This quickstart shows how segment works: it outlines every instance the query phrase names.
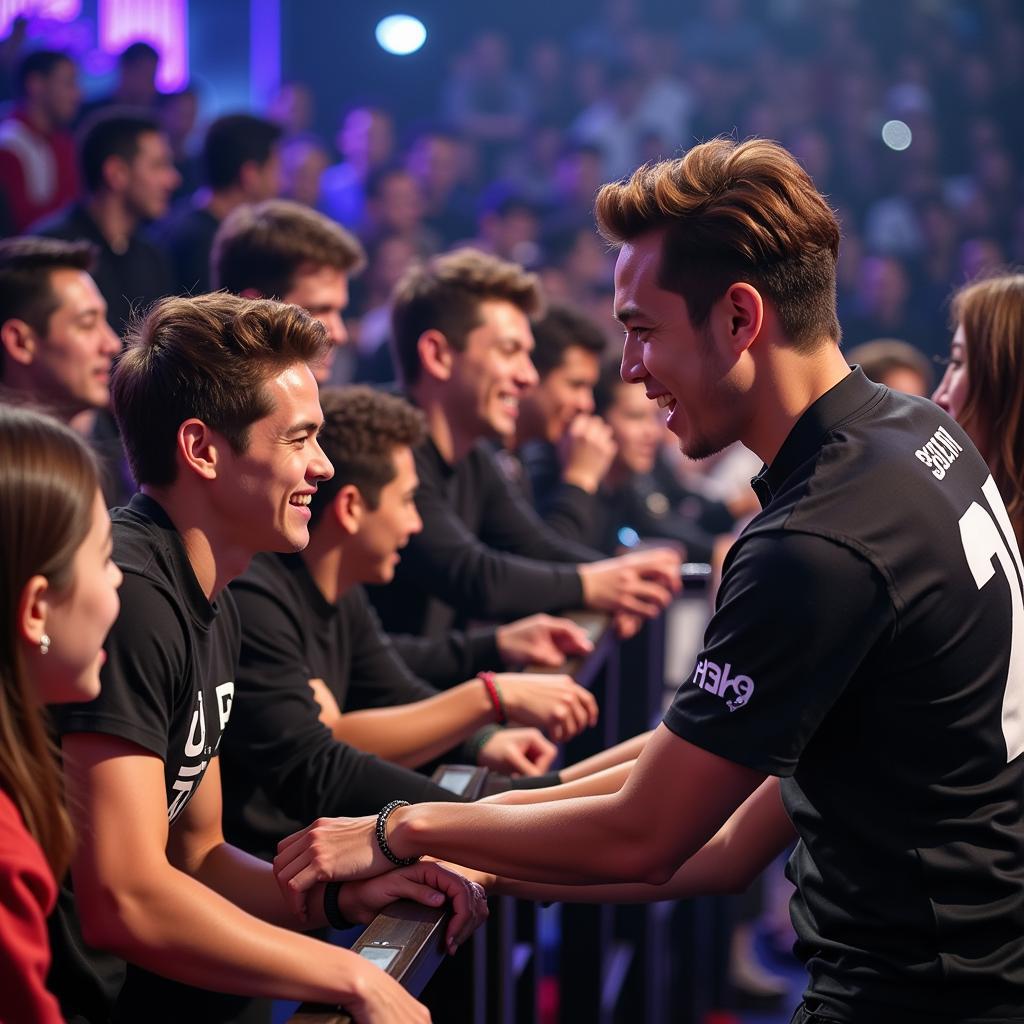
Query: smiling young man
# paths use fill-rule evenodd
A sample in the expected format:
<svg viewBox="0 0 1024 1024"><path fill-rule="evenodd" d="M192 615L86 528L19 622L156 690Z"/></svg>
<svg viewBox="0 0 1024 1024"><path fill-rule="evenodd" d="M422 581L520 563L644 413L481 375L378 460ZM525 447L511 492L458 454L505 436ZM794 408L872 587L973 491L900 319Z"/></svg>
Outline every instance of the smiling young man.
<svg viewBox="0 0 1024 1024"><path fill-rule="evenodd" d="M86 705L65 705L57 713L69 806L79 841L72 869L74 895L65 889L52 927L53 963L50 984L71 1021L214 1021L231 1014L231 999L183 988L180 982L228 993L346 1003L359 1020L422 1019L421 1011L395 983L354 955L287 931L300 925L281 900L268 865L225 843L221 830L220 743L231 716L240 639L238 613L226 586L260 550L299 551L309 542L310 497L333 469L315 440L322 418L310 364L320 358L327 342L322 327L295 307L216 294L192 299L165 299L148 314L115 370L112 386L114 408L140 493L113 515L114 558L124 575L121 614L107 638L100 697ZM440 886L470 906L472 896L454 876L432 870L426 876L393 878L388 891L337 897L328 910L364 922L400 888L429 903ZM319 908L305 925L325 923Z"/></svg>
<svg viewBox="0 0 1024 1024"><path fill-rule="evenodd" d="M1006 512L983 460L958 425L933 404L872 384L842 358L835 308L837 220L798 163L774 142L714 140L602 189L596 207L602 230L618 246L615 309L626 330L621 374L670 411L669 424L687 455L701 457L740 439L766 462L754 485L763 507L726 557L716 609L694 670L621 788L612 793L523 806L425 805L395 809L375 837L375 818L320 823L282 845L278 879L292 897L315 879L366 876L386 867L385 850L400 858L431 854L523 880L517 891L571 898L581 882L659 883L581 893L588 898L651 898L722 887L750 875L799 835L788 873L797 886L791 911L810 980L794 1022L864 1024L1020 1021L1024 1016L1024 714L1024 570ZM931 442L948 454L941 472L924 456Z"/></svg>
<svg viewBox="0 0 1024 1024"><path fill-rule="evenodd" d="M414 452L420 485L416 500L424 530L412 537L390 586L373 588L371 596L388 632L428 635L468 619L507 620L521 615L587 607L639 617L658 614L678 588L679 555L665 550L601 561L598 553L559 535L545 525L505 479L486 441L515 435L521 399L537 382L530 317L540 312L542 300L537 279L517 265L472 249L461 249L412 269L397 286L393 304L393 348L405 391L426 416L428 437Z"/></svg>

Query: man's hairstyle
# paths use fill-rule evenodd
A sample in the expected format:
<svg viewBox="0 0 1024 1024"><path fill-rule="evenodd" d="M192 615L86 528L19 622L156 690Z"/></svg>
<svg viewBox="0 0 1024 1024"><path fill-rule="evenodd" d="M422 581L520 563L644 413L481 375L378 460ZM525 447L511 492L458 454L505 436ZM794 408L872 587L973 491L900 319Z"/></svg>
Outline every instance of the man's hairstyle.
<svg viewBox="0 0 1024 1024"><path fill-rule="evenodd" d="M118 65L122 68L146 62L159 62L160 54L152 45L143 41L136 41L124 49L118 57Z"/></svg>
<svg viewBox="0 0 1024 1024"><path fill-rule="evenodd" d="M442 332L453 350L464 351L468 334L482 323L479 308L481 303L491 300L508 301L530 317L542 314L543 301L538 278L518 265L472 248L463 248L412 267L399 282L393 294L392 335L393 354L404 385L408 387L416 383L421 372L417 341L425 331L432 329Z"/></svg>
<svg viewBox="0 0 1024 1024"><path fill-rule="evenodd" d="M426 437L426 423L422 413L400 397L362 386L343 388L323 388L319 394L325 420L318 441L325 454L334 467L334 475L329 481L321 481L311 500L311 523L315 525L343 486L352 485L357 487L366 505L372 510L378 507L382 489L396 477L392 455L397 448L418 446Z"/></svg>
<svg viewBox="0 0 1024 1024"><path fill-rule="evenodd" d="M52 288L51 272L60 269L91 271L96 257L96 248L86 241L67 241L38 237L24 236L0 239L0 325L11 319L21 319L40 335L46 337L50 318L60 304ZM0 377L4 369L4 350L0 346Z"/></svg>
<svg viewBox="0 0 1024 1024"><path fill-rule="evenodd" d="M257 204L245 204L232 211L217 231L211 252L211 276L215 287L238 293L252 288L264 296L280 298L289 292L300 269L327 266L346 273L356 273L366 260L363 248L355 237L329 218L301 204L287 200L273 199Z"/></svg>
<svg viewBox="0 0 1024 1024"><path fill-rule="evenodd" d="M932 364L919 349L904 341L892 338L879 338L863 343L846 352L847 361L852 365L857 363L868 378L877 383L883 383L885 378L891 371L901 369L910 370L920 376L926 390L930 388L933 382Z"/></svg>
<svg viewBox="0 0 1024 1024"><path fill-rule="evenodd" d="M837 219L796 159L776 143L756 138L740 143L725 139L716 139L693 147L683 157L642 166L626 181L605 185L598 193L595 212L601 234L615 244L627 243L653 230L665 228L658 284L683 296L694 328L705 326L712 306L734 282L743 281L759 289L775 305L783 331L796 349L812 349L824 338L839 341L835 278L840 235Z"/></svg>
<svg viewBox="0 0 1024 1024"><path fill-rule="evenodd" d="M600 327L587 315L567 305L552 304L542 318L533 322L534 347L532 359L539 375L542 380L551 372L563 364L567 350L575 346L601 358L608 347L606 338Z"/></svg>
<svg viewBox="0 0 1024 1024"><path fill-rule="evenodd" d="M264 118L244 113L223 116L215 120L208 129L203 143L203 160L208 185L215 190L222 190L238 183L243 166L250 161L262 166L269 160L282 136L282 127Z"/></svg>
<svg viewBox="0 0 1024 1024"><path fill-rule="evenodd" d="M88 192L94 193L103 187L103 166L110 157L118 157L130 164L138 153L140 146L140 137L151 133L160 134L160 128L156 120L149 115L130 109L121 108L110 111L102 111L86 122L79 136L79 157L83 181Z"/></svg>
<svg viewBox="0 0 1024 1024"><path fill-rule="evenodd" d="M195 417L224 436L236 454L246 451L250 425L274 411L272 401L265 389L265 382L296 363L307 363L321 359L330 344L324 326L298 307L269 300L249 300L222 293L187 298L173 297L158 301L128 335L127 346L113 372L111 386L112 404L134 478L141 484L168 485L176 478L176 435L181 422Z"/></svg>
<svg viewBox="0 0 1024 1024"><path fill-rule="evenodd" d="M35 74L48 78L62 63L73 63L72 59L67 53L53 50L37 50L24 57L18 66L15 78L15 91L17 98L22 99L26 96L28 79Z"/></svg>
<svg viewBox="0 0 1024 1024"><path fill-rule="evenodd" d="M620 360L616 358L608 358L602 364L599 376L594 388L594 397L595 413L599 416L605 416L610 408L614 405L618 389L626 385L621 376Z"/></svg>

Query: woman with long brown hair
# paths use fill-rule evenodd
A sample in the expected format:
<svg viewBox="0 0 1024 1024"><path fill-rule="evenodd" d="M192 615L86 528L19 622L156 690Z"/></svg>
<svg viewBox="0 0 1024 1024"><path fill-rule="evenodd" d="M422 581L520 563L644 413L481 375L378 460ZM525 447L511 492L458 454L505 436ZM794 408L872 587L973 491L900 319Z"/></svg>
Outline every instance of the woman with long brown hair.
<svg viewBox="0 0 1024 1024"><path fill-rule="evenodd" d="M45 987L49 956L45 918L54 905L56 886L70 859L72 842L55 751L44 722L43 705L92 699L98 693L103 641L119 610L116 589L122 576L110 558L110 522L101 496L94 459L77 434L57 421L27 409L0 405L0 991L4 1020L41 1022L62 1021L56 1001Z"/></svg>
<svg viewBox="0 0 1024 1024"><path fill-rule="evenodd" d="M955 327L947 370L933 397L938 404L961 424L986 460L1005 503L1019 545L1024 547L1024 273L1009 273L983 279L964 287L956 293L951 306Z"/></svg>

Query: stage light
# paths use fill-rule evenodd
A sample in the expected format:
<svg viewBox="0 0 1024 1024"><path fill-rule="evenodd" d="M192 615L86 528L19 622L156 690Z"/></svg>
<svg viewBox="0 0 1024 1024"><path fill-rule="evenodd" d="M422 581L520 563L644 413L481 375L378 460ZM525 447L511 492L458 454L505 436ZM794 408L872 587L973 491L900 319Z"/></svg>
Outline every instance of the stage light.
<svg viewBox="0 0 1024 1024"><path fill-rule="evenodd" d="M410 15L396 14L384 18L376 25L375 36L380 46L388 53L403 56L411 54L420 49L426 40L427 34L424 24L418 19Z"/></svg>
<svg viewBox="0 0 1024 1024"><path fill-rule="evenodd" d="M912 131L905 122L898 120L890 120L883 125L881 134L884 144L892 150L901 151L908 149L912 141Z"/></svg>

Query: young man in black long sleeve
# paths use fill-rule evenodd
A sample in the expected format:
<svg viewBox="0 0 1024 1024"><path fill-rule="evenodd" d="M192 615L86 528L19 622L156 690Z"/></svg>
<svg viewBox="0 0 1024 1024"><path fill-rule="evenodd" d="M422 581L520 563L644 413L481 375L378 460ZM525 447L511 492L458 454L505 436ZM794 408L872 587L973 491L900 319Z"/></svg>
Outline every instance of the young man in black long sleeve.
<svg viewBox="0 0 1024 1024"><path fill-rule="evenodd" d="M337 471L311 498L311 543L300 553L259 555L230 588L242 616L242 647L234 717L223 750L228 835L249 851L271 859L279 840L312 818L328 814L365 813L391 799L451 799L450 795L411 770L469 739L472 749L455 756L505 772L537 777L551 765L556 749L536 728L494 729L500 719L542 727L556 740L565 740L595 721L596 706L591 695L566 677L498 674L499 708L482 679L472 678L442 693L415 676L396 653L366 598L363 583L388 581L410 535L420 528L413 496L416 484L411 448L423 439L423 417L401 399L362 387L321 392L325 418L319 441ZM554 775L528 784L556 783Z"/></svg>
<svg viewBox="0 0 1024 1024"><path fill-rule="evenodd" d="M537 611L552 612L582 606L635 616L657 615L678 587L679 556L666 550L601 561L598 552L562 537L546 526L507 482L484 440L514 434L521 397L538 381L530 355L534 346L529 317L541 311L541 296L536 278L516 265L467 248L438 258L409 272L395 291L392 338L404 388L426 416L429 437L414 452L420 485L416 500L424 531L412 538L392 584L370 594L388 631L427 635L471 618L503 621Z"/></svg>

